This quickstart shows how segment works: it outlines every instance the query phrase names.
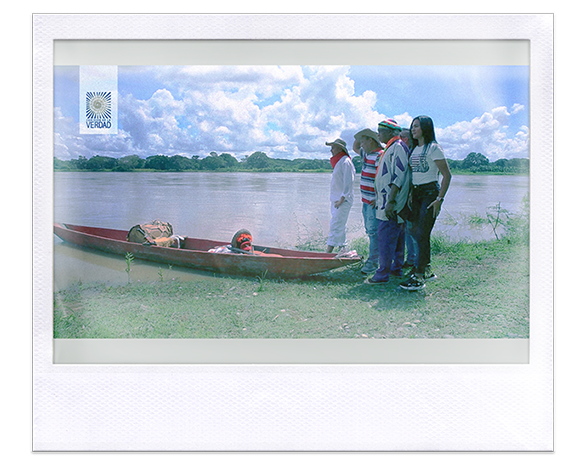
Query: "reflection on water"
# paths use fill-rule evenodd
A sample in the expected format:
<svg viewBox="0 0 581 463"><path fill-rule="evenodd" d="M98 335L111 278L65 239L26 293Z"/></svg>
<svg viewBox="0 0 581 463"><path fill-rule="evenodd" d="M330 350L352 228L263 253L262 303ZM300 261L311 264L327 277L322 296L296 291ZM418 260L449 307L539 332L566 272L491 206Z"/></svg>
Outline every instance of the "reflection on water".
<svg viewBox="0 0 581 463"><path fill-rule="evenodd" d="M192 281L212 278L212 274L179 267L171 267L166 264L155 263L137 259L132 262L129 277L126 271L126 263L124 257L91 250L84 250L76 246L67 244L58 239L54 247L54 282L53 286L55 291L63 290L76 283L100 282L109 285L118 285L130 282L150 282L164 280Z"/></svg>
<svg viewBox="0 0 581 463"><path fill-rule="evenodd" d="M252 232L256 243L269 246L290 247L315 239L324 245L330 220L329 199L330 173L206 173L202 172L180 173L126 173L56 172L54 186L54 221L109 228L127 229L136 224L158 219L172 223L175 234L229 241L238 228L247 228ZM467 218L474 214L485 216L488 208L500 203L501 207L512 212L519 212L529 187L528 176L454 176L440 215L435 227L435 232L445 233L453 239L477 240L495 238L490 228L474 229L467 225ZM79 280L79 275L88 275L82 281L127 281L124 258L84 252L62 244L59 239L55 237L55 284L59 286ZM348 239L364 236L359 189L359 179L357 175L355 198L348 222ZM149 281L157 279L158 265L139 262L131 276L137 280L139 271L148 272ZM199 278L205 275L190 271L184 271L188 278Z"/></svg>
<svg viewBox="0 0 581 463"><path fill-rule="evenodd" d="M513 214L522 213L523 199L528 195L529 187L529 178L524 176L496 176L492 175L480 176L459 175L453 177L451 186L446 196L441 213L434 228L435 232L443 233L453 239L460 239L473 241L494 239L494 234L491 227L486 225L479 228L470 225L469 220L471 216L477 215L484 218L497 205Z"/></svg>

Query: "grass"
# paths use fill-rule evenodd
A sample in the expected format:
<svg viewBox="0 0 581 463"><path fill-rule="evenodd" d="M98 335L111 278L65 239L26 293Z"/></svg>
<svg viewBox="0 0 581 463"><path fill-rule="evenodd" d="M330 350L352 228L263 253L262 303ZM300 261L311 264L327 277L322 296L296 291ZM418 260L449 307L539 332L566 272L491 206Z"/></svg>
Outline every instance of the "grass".
<svg viewBox="0 0 581 463"><path fill-rule="evenodd" d="M529 338L529 270L528 241L510 234L497 240L474 243L454 243L441 236L432 237L432 267L438 276L437 280L427 283L426 289L418 292L408 292L397 287L402 278L397 278L385 285L374 286L363 284L360 266L338 269L318 276L294 280L269 279L266 275L255 278L217 276L213 279L187 282L163 279L148 283L136 282L115 286L79 283L54 295L54 338L372 338ZM367 238L359 238L351 244L362 255L366 254Z"/></svg>

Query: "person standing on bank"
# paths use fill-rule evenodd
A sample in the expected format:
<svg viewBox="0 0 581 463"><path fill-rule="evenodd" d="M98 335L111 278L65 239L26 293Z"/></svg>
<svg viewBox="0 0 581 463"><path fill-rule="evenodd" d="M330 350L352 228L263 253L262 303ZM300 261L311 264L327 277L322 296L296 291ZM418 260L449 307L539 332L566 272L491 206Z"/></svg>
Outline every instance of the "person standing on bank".
<svg viewBox="0 0 581 463"><path fill-rule="evenodd" d="M378 156L382 151L382 146L380 142L378 133L368 128L367 128L355 134L355 140L353 146L353 151L360 155L362 159L362 165L360 181L360 190L362 202L362 212L365 230L369 240L369 255L367 260L361 270L364 275L374 274L378 267L379 257L377 239L377 223L375 207L375 190L374 186L376 171L376 161Z"/></svg>
<svg viewBox="0 0 581 463"><path fill-rule="evenodd" d="M344 140L339 138L332 142L326 142L326 145L331 147L331 156L330 161L333 168L330 191L331 211L331 216L330 229L327 244L327 252L331 253L335 247L344 247L346 243L346 225L350 210L353 203L353 189L355 174L355 169Z"/></svg>
<svg viewBox="0 0 581 463"><path fill-rule="evenodd" d="M418 257L417 245L411 231L412 227L412 222L406 219L404 229L405 227L405 240L406 256L405 261L402 268L404 270L411 270L417 266L417 255ZM400 136L402 140L410 150L412 146L411 134L409 129L402 129Z"/></svg>
<svg viewBox="0 0 581 463"><path fill-rule="evenodd" d="M410 159L410 163L412 174L412 202L413 220L412 233L418 245L418 257L417 266L412 271L410 278L399 286L407 290L417 290L425 288L425 281L435 279L436 275L431 272L430 265L431 255L430 240L431 232L441 208L451 180L451 173L442 149L436 140L434 127L432 119L427 116L419 116L413 119L410 129L412 137L412 153ZM438 182L439 174L442 176L441 188Z"/></svg>
<svg viewBox="0 0 581 463"><path fill-rule="evenodd" d="M377 170L375 180L376 202L376 215L378 228L379 267L375 274L365 282L371 284L388 282L391 276L401 276L403 263L405 234L404 227L405 221L397 214L403 209L407 202L410 185L409 150L400 137L401 127L392 118L379 123L378 131L380 141L386 145L377 162Z"/></svg>

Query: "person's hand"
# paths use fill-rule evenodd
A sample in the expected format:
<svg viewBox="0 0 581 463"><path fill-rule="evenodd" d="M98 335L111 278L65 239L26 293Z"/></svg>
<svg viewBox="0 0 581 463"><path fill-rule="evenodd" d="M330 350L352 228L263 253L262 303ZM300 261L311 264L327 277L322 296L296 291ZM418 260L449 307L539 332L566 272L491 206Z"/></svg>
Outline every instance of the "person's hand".
<svg viewBox="0 0 581 463"><path fill-rule="evenodd" d="M385 214L388 219L396 219L395 208L396 203L394 202L388 202L386 205L385 210Z"/></svg>
<svg viewBox="0 0 581 463"><path fill-rule="evenodd" d="M338 208L342 205L344 201L344 197L341 197L341 199L337 201L336 200L334 204L335 208Z"/></svg>
<svg viewBox="0 0 581 463"><path fill-rule="evenodd" d="M433 217L435 218L439 215L441 208L442 202L439 200L437 199L431 203L427 208L428 209L433 208Z"/></svg>

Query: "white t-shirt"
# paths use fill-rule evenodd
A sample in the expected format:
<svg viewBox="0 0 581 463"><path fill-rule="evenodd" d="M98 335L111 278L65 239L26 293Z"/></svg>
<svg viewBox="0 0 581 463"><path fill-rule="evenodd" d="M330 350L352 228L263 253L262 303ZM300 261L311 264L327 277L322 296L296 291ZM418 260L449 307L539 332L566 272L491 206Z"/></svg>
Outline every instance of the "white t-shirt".
<svg viewBox="0 0 581 463"><path fill-rule="evenodd" d="M444 154L439 144L435 142L433 142L428 145L416 146L412 152L409 163L412 171L412 183L415 185L419 185L438 181L439 170L434 161L439 160L445 160Z"/></svg>

